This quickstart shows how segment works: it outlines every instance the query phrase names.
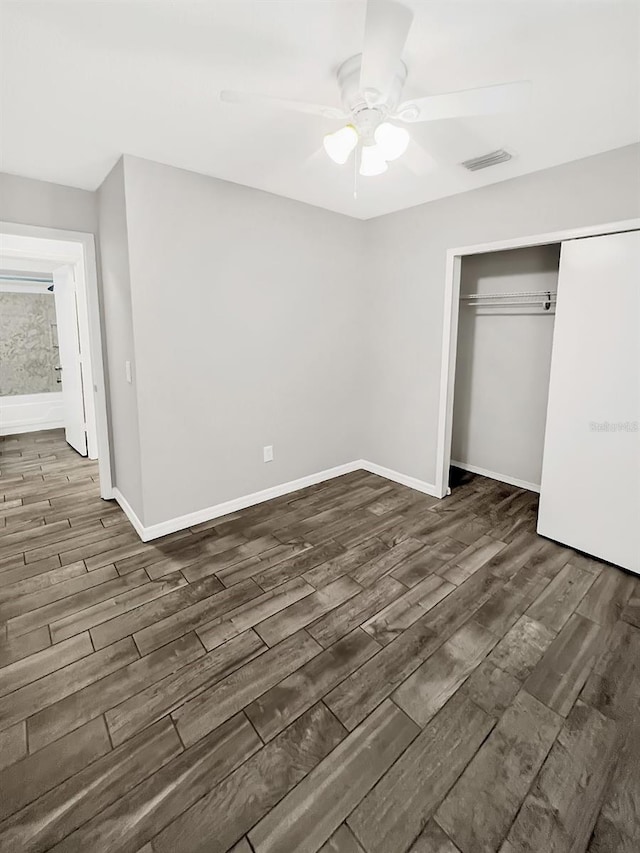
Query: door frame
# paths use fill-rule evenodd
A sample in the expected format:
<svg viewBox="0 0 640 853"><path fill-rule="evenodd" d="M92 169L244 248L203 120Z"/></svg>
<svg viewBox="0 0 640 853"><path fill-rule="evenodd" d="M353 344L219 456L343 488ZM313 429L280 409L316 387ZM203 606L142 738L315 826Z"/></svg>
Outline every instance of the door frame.
<svg viewBox="0 0 640 853"><path fill-rule="evenodd" d="M73 265L75 274L79 332L82 350L89 353L89 364L83 366L83 378L87 379L86 386L93 389L93 393L85 393L85 410L89 456L98 460L100 496L104 499L114 499L107 405L106 376L106 360L102 331L96 255L95 238L92 233L81 232L0 221L0 246L3 255L19 258L39 259Z"/></svg>
<svg viewBox="0 0 640 853"><path fill-rule="evenodd" d="M637 218L522 237L448 249L446 257L441 374L438 410L438 427L436 453L436 476L435 489L437 497L444 498L450 491L448 483L451 458L454 395L458 332L459 302L462 260L465 256L560 243L564 241L613 233L640 229L640 218Z"/></svg>

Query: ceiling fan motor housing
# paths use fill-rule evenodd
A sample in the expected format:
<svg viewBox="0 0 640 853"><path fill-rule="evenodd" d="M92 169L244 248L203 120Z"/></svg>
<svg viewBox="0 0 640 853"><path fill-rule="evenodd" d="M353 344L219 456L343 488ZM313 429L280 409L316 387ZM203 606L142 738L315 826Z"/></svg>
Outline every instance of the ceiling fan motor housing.
<svg viewBox="0 0 640 853"><path fill-rule="evenodd" d="M397 69L384 94L374 90L362 90L360 84L362 55L358 54L346 60L338 69L337 76L343 107L350 115L365 144L372 144L374 132L378 125L385 121L389 115L393 114L400 101L402 91L407 75L407 69L402 59L398 61Z"/></svg>

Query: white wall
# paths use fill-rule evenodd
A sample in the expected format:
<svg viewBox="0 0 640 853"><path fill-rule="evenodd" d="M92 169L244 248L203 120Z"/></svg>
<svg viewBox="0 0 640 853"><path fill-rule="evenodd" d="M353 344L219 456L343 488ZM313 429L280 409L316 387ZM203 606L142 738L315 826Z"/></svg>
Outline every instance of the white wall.
<svg viewBox="0 0 640 853"><path fill-rule="evenodd" d="M138 404L135 368L134 335L131 291L123 161L121 158L100 187L98 197L102 276L101 304L103 327L103 338L107 355L105 364L109 405L110 436L113 484L127 500L140 519L144 519L141 472L141 451L138 416ZM128 384L125 373L125 361L131 361L134 382Z"/></svg>
<svg viewBox="0 0 640 853"><path fill-rule="evenodd" d="M555 313L531 306L479 308L462 300L460 304L454 406L452 460L539 487L541 474L552 343ZM557 292L560 245L549 245L465 257L462 261L461 294L478 294L541 291Z"/></svg>
<svg viewBox="0 0 640 853"><path fill-rule="evenodd" d="M377 463L434 484L440 382L446 250L451 248L625 219L640 216L640 145L634 145L368 221L368 279L362 322L369 328L366 428L361 455Z"/></svg>
<svg viewBox="0 0 640 853"><path fill-rule="evenodd" d="M362 261L366 223L263 192L132 157L125 157L125 178L141 443L143 448L142 479L145 525L154 524L357 459L361 448L365 354ZM264 445L274 446L275 461L263 463Z"/></svg>

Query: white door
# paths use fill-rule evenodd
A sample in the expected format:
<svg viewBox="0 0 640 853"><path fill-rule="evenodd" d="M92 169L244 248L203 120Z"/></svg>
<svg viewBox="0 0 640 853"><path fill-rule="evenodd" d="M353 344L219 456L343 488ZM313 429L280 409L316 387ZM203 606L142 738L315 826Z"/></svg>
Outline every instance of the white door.
<svg viewBox="0 0 640 853"><path fill-rule="evenodd" d="M640 231L634 231L566 242L562 244L544 451L538 529L540 534L640 574L640 292Z"/></svg>
<svg viewBox="0 0 640 853"><path fill-rule="evenodd" d="M68 443L83 456L87 456L87 437L85 419L82 370L79 337L75 285L73 267L64 265L53 273L59 358L61 386L63 397L65 424L65 436Z"/></svg>

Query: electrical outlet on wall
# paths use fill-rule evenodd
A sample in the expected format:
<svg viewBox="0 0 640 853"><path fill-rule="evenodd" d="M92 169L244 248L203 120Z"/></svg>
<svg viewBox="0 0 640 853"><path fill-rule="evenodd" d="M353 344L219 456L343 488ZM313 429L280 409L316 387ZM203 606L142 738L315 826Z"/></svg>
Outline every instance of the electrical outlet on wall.
<svg viewBox="0 0 640 853"><path fill-rule="evenodd" d="M273 461L274 457L273 450L273 446L264 446L263 451L263 460L265 463L268 462Z"/></svg>

